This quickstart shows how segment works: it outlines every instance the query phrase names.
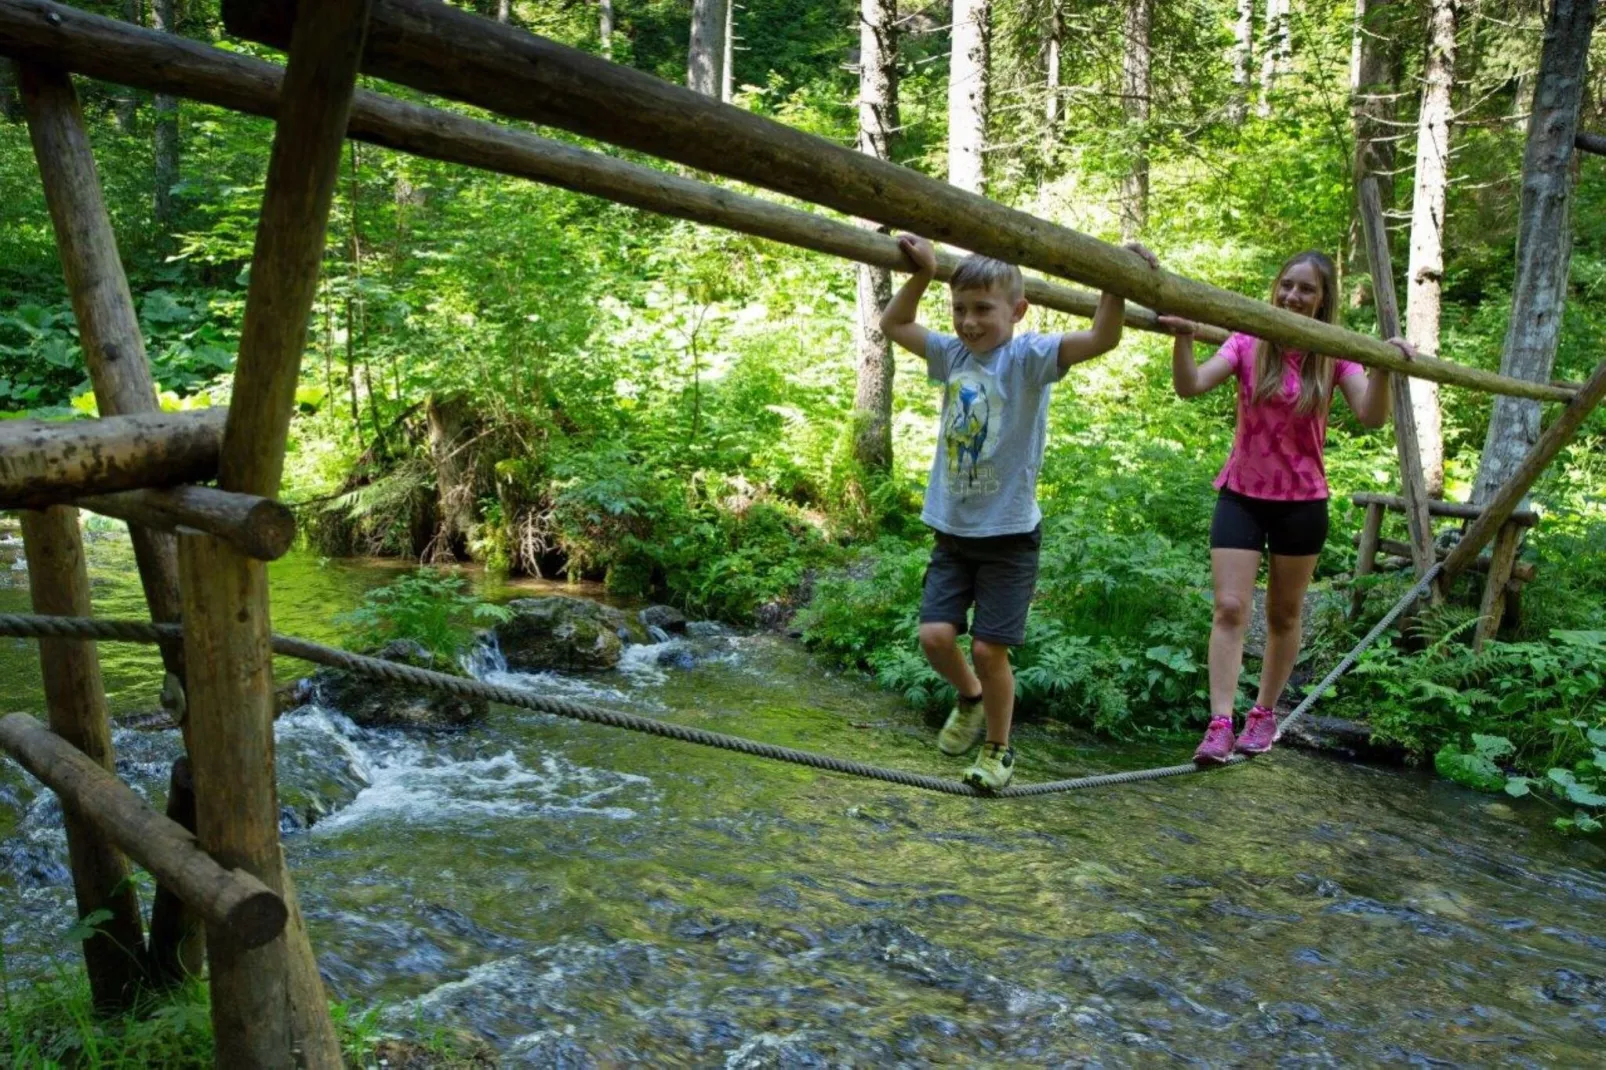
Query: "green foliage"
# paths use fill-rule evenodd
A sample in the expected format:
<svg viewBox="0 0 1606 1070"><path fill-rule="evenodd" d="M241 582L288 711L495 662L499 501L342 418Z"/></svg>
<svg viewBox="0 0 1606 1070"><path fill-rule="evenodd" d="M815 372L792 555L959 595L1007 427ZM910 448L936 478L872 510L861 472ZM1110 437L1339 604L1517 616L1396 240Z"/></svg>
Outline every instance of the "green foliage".
<svg viewBox="0 0 1606 1070"><path fill-rule="evenodd" d="M1554 819L1554 825L1559 831L1585 834L1602 832L1606 807L1606 727L1592 726L1586 720L1554 721L1556 735L1575 745L1568 749L1583 754L1571 767L1551 765L1542 776L1527 776L1508 772L1495 763L1515 755L1516 748L1506 737L1472 734L1473 751L1469 753L1454 744L1446 744L1435 756L1435 767L1442 775L1470 787L1488 791L1502 791L1513 797L1536 797L1551 803L1565 814Z"/></svg>
<svg viewBox="0 0 1606 1070"><path fill-rule="evenodd" d="M428 569L421 569L366 593L359 607L336 618L350 630L350 643L359 648L370 648L398 638L416 641L434 653L440 665L451 666L470 642L475 628L510 619L512 613L504 607L485 603L469 595L464 578Z"/></svg>

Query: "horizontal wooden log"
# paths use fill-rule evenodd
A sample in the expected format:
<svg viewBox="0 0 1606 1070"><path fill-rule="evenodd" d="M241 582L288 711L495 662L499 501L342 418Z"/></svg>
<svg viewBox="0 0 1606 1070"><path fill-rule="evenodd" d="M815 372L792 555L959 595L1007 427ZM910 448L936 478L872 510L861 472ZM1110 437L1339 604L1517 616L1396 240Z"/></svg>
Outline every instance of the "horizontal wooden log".
<svg viewBox="0 0 1606 1070"><path fill-rule="evenodd" d="M1606 136L1579 131L1575 138L1575 144L1577 148L1598 155L1606 155Z"/></svg>
<svg viewBox="0 0 1606 1070"><path fill-rule="evenodd" d="M1378 549L1384 553L1410 561L1412 557L1409 543L1400 540L1388 539L1379 539ZM1512 577L1524 583L1532 582L1536 576L1536 569L1534 565L1520 562L1513 566ZM1481 556L1467 567L1470 572L1487 573L1491 563L1490 556ZM1361 545L1362 534L1358 533L1351 539L1357 546ZM1441 559L1446 556L1446 551L1438 550L1436 556Z"/></svg>
<svg viewBox="0 0 1606 1070"><path fill-rule="evenodd" d="M1465 503L1428 500L1428 512L1434 516L1470 520L1477 519L1483 511L1480 507ZM1351 496L1352 502L1359 506L1376 504L1397 512L1404 512L1407 507L1404 497L1360 491ZM1519 510L1512 513L1510 519L1520 527L1535 527L1540 521L1539 514L1531 510Z"/></svg>
<svg viewBox="0 0 1606 1070"><path fill-rule="evenodd" d="M1423 356L1411 362L1384 341L1272 307L1269 303L1150 267L1129 251L985 199L888 161L879 160L637 71L431 0L375 0L361 64L364 72L514 117L544 123L822 204L852 216L870 219L1110 292L1148 307L1261 337L1295 349L1313 351L1416 377L1537 400L1568 400L1573 392ZM225 25L239 37L284 47L294 4L224 0Z"/></svg>
<svg viewBox="0 0 1606 1070"><path fill-rule="evenodd" d="M258 560L271 561L282 557L293 545L296 529L295 513L280 502L258 496L225 491L211 487L183 486L132 491L80 498L74 503L83 508L133 524L168 532L188 527L224 538L243 553Z"/></svg>
<svg viewBox="0 0 1606 1070"><path fill-rule="evenodd" d="M42 507L83 496L152 487L203 482L216 477L227 408L217 407L197 411L142 413L98 419L55 422L20 420L0 422L0 509Z"/></svg>
<svg viewBox="0 0 1606 1070"><path fill-rule="evenodd" d="M410 154L524 178L701 224L715 226L873 266L907 272L911 267L893 238L826 217L490 123L360 90L355 96L348 126L349 137ZM28 48L34 59L110 81L269 117L276 116L283 67L195 42L44 2L0 3L0 50ZM1093 316L1098 295L1028 275L1025 292L1030 303L1081 317ZM1154 310L1128 305L1124 322L1138 329L1158 331ZM1219 344L1229 333L1217 327L1201 326L1199 340ZM959 258L941 252L937 277L948 280ZM56 13L62 21L51 25L44 16Z"/></svg>
<svg viewBox="0 0 1606 1070"><path fill-rule="evenodd" d="M268 943L283 931L288 911L282 899L254 877L241 870L227 871L200 848L194 835L156 811L116 777L25 713L12 713L0 718L0 746L62 799L64 803L198 911L209 925L223 926L252 948Z"/></svg>

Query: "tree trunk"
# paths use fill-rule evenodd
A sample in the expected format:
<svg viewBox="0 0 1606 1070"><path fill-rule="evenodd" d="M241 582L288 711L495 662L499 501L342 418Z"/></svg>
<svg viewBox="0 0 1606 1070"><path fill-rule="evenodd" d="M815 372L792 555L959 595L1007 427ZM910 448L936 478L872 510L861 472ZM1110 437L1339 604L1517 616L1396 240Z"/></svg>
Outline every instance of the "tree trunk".
<svg viewBox="0 0 1606 1070"><path fill-rule="evenodd" d="M118 87L115 108L116 123L124 135L133 135L136 129L138 97L133 87ZM122 17L124 21L137 26L142 24L141 0L124 0Z"/></svg>
<svg viewBox="0 0 1606 1070"><path fill-rule="evenodd" d="M1060 116L1061 68L1061 52L1063 24L1059 0L1052 0L1045 31L1045 73L1047 141L1052 146Z"/></svg>
<svg viewBox="0 0 1606 1070"><path fill-rule="evenodd" d="M721 72L721 92L720 99L725 103L731 103L733 92L734 42L734 20L735 0L726 0L726 15Z"/></svg>
<svg viewBox="0 0 1606 1070"><path fill-rule="evenodd" d="M1230 54L1233 86L1227 109L1228 121L1235 126L1241 125L1247 113L1253 56L1253 44L1254 0L1237 0L1237 17L1234 28L1234 44Z"/></svg>
<svg viewBox="0 0 1606 1070"><path fill-rule="evenodd" d="M1426 353L1439 352L1440 309L1443 269L1443 246L1448 178L1451 105L1456 39L1456 0L1431 0L1428 48L1418 129L1415 185L1408 270L1406 336L1411 343ZM1437 384L1413 379L1411 393L1421 452L1423 470L1430 496L1441 497L1445 486L1441 412Z"/></svg>
<svg viewBox="0 0 1606 1070"><path fill-rule="evenodd" d="M154 215L160 239L165 242L170 236L174 217L172 191L179 179L178 98L165 94L156 94L154 101L155 124L154 133ZM156 0L151 8L153 28L163 32L176 33L173 0Z"/></svg>
<svg viewBox="0 0 1606 1070"><path fill-rule="evenodd" d="M1127 0L1124 34L1124 54L1122 88L1124 111L1132 140L1132 159L1122 184L1121 203L1122 237L1127 241L1138 239L1146 228L1149 187L1149 167L1146 126L1150 115L1151 61L1150 35L1153 15L1153 0Z"/></svg>
<svg viewBox="0 0 1606 1070"><path fill-rule="evenodd" d="M1575 177L1573 152L1598 0L1552 0L1530 116L1524 161L1512 313L1500 368L1505 375L1546 382L1551 375L1566 300L1572 238L1568 209ZM1539 404L1496 398L1473 491L1473 503L1487 502L1518 468L1540 436Z"/></svg>
<svg viewBox="0 0 1606 1070"><path fill-rule="evenodd" d="M948 109L949 131L949 183L974 194L985 192L984 150L988 111L989 0L954 0Z"/></svg>
<svg viewBox="0 0 1606 1070"><path fill-rule="evenodd" d="M859 325L854 442L855 458L864 470L880 474L890 471L892 461L891 411L894 364L889 344L879 327L879 316L891 299L891 273L884 268L861 264L858 269L857 304ZM897 0L861 0L859 150L880 159L890 159L891 140L898 125L897 104ZM869 227L886 231L867 221Z"/></svg>
<svg viewBox="0 0 1606 1070"><path fill-rule="evenodd" d="M1265 20L1266 32L1265 36L1266 44L1260 76L1260 98L1257 108L1257 114L1264 119L1272 114L1271 99L1277 79L1286 72L1291 58L1290 0L1267 0Z"/></svg>
<svg viewBox="0 0 1606 1070"><path fill-rule="evenodd" d="M426 408L431 453L436 475L439 527L435 556L469 561L468 538L474 522L475 493L472 456L468 445L476 433L471 407L462 396L440 397L431 395Z"/></svg>
<svg viewBox="0 0 1606 1070"><path fill-rule="evenodd" d="M510 19L510 6L511 0L499 0L496 17L497 22L506 25Z"/></svg>
<svg viewBox="0 0 1606 1070"><path fill-rule="evenodd" d="M1379 193L1385 218L1394 205L1394 184L1395 144L1390 124L1395 117L1394 95L1400 78L1399 64L1400 54L1392 29L1395 0L1356 0L1351 74L1352 106L1355 141L1352 175L1354 190L1359 192L1363 179L1370 175L1377 176ZM1359 214L1351 216L1349 268L1353 279L1363 276L1368 268L1360 235ZM1356 285L1350 292L1351 307L1358 307L1370 299L1365 284Z"/></svg>
<svg viewBox="0 0 1606 1070"><path fill-rule="evenodd" d="M614 16L612 0L599 0L599 37L602 56L612 58L612 43Z"/></svg>
<svg viewBox="0 0 1606 1070"><path fill-rule="evenodd" d="M727 21L727 7L730 0L693 0L687 71L687 87L695 91L710 96L717 96L721 91L723 79L724 31Z"/></svg>

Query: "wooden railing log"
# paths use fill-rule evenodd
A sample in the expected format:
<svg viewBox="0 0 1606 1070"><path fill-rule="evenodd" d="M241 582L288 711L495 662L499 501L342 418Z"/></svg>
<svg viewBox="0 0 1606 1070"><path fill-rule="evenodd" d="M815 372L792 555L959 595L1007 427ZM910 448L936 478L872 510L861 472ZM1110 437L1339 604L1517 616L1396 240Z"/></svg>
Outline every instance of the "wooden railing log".
<svg viewBox="0 0 1606 1070"><path fill-rule="evenodd" d="M182 486L99 495L78 499L76 504L85 509L156 530L172 532L184 527L213 534L227 541L248 556L265 562L281 558L295 542L296 515L282 503L263 497L220 490L212 487Z"/></svg>
<svg viewBox="0 0 1606 1070"><path fill-rule="evenodd" d="M0 421L0 509L40 508L83 496L160 486L204 482L218 474L226 409L214 408L194 411L146 413L89 420L50 422L31 419Z"/></svg>

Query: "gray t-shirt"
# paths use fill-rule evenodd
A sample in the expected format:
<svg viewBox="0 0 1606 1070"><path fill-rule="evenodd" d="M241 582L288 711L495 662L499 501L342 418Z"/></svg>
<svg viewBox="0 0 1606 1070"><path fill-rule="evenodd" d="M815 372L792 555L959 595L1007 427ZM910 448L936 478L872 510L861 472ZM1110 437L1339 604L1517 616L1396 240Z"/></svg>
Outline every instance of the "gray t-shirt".
<svg viewBox="0 0 1606 1070"><path fill-rule="evenodd" d="M980 537L1029 532L1040 523L1041 513L1036 501L1036 485L1045 445L1047 411L1052 385L1062 377L1057 361L1060 334L1024 333L985 355L972 355L956 337L931 332L927 337L926 356L929 376L945 386L937 447L924 500L923 523L955 536Z"/></svg>

